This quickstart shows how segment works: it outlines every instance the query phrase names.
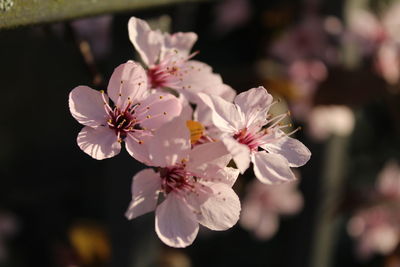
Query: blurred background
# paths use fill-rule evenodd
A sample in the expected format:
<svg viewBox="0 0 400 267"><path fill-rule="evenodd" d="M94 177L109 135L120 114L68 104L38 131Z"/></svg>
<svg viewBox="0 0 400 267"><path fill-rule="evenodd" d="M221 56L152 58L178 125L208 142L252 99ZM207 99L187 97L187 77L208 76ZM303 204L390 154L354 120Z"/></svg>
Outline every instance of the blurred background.
<svg viewBox="0 0 400 267"><path fill-rule="evenodd" d="M2 102L0 109L0 266L83 267L136 267L159 266L165 267L246 266L295 267L400 266L400 1L392 0L222 0L173 4L58 22L0 30L0 85ZM172 249L163 245L154 232L154 214L150 213L132 221L125 219L124 213L129 204L132 176L143 167L124 152L111 159L97 162L79 150L75 137L82 127L70 115L67 102L69 92L78 85L88 85L97 89L104 89L114 68L130 59L140 60L128 38L127 23L131 15L147 20L152 27L168 31L194 31L200 36L193 49L200 52L195 59L208 63L231 86L239 92L262 85L281 102L275 111L277 115L290 109L292 124L303 128L295 134L313 153L310 161L298 170L299 183L282 186L266 186L256 183L251 169L234 186L242 201L241 221L229 231L215 232L202 228L193 245L184 249ZM0 17L17 6L17 2L0 0Z"/></svg>

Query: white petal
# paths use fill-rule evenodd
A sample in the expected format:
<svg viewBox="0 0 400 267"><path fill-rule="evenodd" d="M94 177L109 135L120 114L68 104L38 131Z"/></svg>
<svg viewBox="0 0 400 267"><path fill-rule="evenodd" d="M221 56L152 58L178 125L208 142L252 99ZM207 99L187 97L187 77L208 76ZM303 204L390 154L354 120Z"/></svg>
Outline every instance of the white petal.
<svg viewBox="0 0 400 267"><path fill-rule="evenodd" d="M179 161L183 159L187 159L191 147L190 140L190 134L189 130L186 126L186 121L182 120L178 117L169 122L165 124L155 132L154 136L151 141L149 147L149 152L150 158L152 162L152 166L162 166L160 167L172 166Z"/></svg>
<svg viewBox="0 0 400 267"><path fill-rule="evenodd" d="M95 159L101 160L103 159L110 158L116 155L120 152L121 146L117 141L117 137L113 130L107 127L101 127L93 128L85 126L78 135L77 140L78 146L86 153Z"/></svg>
<svg viewBox="0 0 400 267"><path fill-rule="evenodd" d="M130 40L141 57L144 63L148 66L155 64L160 55L163 37L161 33L157 31L152 31L147 23L143 20L133 17L128 21L128 26L129 36Z"/></svg>
<svg viewBox="0 0 400 267"><path fill-rule="evenodd" d="M222 141L225 145L227 149L230 153L231 154L236 165L242 174L246 171L250 164L250 151L249 147L243 144L241 144L234 139L228 136L224 136L226 137L222 137Z"/></svg>
<svg viewBox="0 0 400 267"><path fill-rule="evenodd" d="M148 94L147 83L147 75L143 67L133 61L129 61L125 63L118 66L114 71L111 77L108 85L107 92L109 96L117 107L119 107L121 110L126 108L130 102L134 104L141 100Z"/></svg>
<svg viewBox="0 0 400 267"><path fill-rule="evenodd" d="M296 180L295 176L291 170L288 162L285 158L277 154L272 154L265 151L262 151L253 153L252 157L252 161L254 165L254 172L256 176L262 183L269 184L273 184L286 182Z"/></svg>
<svg viewBox="0 0 400 267"><path fill-rule="evenodd" d="M80 123L86 126L94 127L106 124L106 113L104 109L104 104L101 93L86 86L79 86L74 88L69 95L69 105L70 111L73 117Z"/></svg>
<svg viewBox="0 0 400 267"><path fill-rule="evenodd" d="M160 176L151 169L146 169L139 172L133 177L132 186L132 200L127 211L126 210L125 216L129 219L133 219L144 214L155 210L157 203L159 190L161 189L161 180Z"/></svg>
<svg viewBox="0 0 400 267"><path fill-rule="evenodd" d="M272 142L266 144L261 147L271 153L278 154L286 158L289 163L289 167L298 167L303 165L311 158L311 153L309 149L302 143L296 139L287 136L283 136Z"/></svg>
<svg viewBox="0 0 400 267"><path fill-rule="evenodd" d="M265 124L266 116L270 106L273 100L273 98L267 91L264 87L259 87L257 88L253 88L237 95L234 101L236 105L240 108L240 110L243 114L247 124L245 125L248 127L255 123Z"/></svg>
<svg viewBox="0 0 400 267"><path fill-rule="evenodd" d="M197 216L198 219L201 224L212 230L225 230L230 228L238 222L241 208L240 202L238 197L231 187L225 184L219 183L208 183L209 187L212 192L208 194L208 195L205 201L201 200L199 204L201 214Z"/></svg>
<svg viewBox="0 0 400 267"><path fill-rule="evenodd" d="M162 204L157 207L156 212L155 228L158 236L164 243L172 247L182 248L192 244L199 230L199 225L193 212L184 201L173 193L169 193Z"/></svg>
<svg viewBox="0 0 400 267"><path fill-rule="evenodd" d="M215 126L224 132L233 134L241 130L245 126L245 122L241 116L235 105L225 100L220 97L212 95L207 95L203 93L199 93L198 96L203 102L206 105L212 109L212 120Z"/></svg>

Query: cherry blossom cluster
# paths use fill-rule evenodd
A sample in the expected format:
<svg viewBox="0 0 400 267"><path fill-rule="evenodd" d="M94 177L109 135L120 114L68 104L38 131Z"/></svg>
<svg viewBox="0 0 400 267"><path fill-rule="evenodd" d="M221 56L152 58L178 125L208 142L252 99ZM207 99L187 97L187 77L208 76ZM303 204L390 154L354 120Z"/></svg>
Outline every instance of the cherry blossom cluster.
<svg viewBox="0 0 400 267"><path fill-rule="evenodd" d="M236 96L235 90L223 83L221 76L215 73L209 65L192 59L197 54L190 52L198 36L191 32L170 34L151 29L145 21L132 17L128 23L129 37L134 47L141 57L143 64L129 60L116 68L110 78L106 92L92 89L86 86L79 86L73 89L69 96L69 105L72 116L85 127L78 133L77 142L82 151L94 158L100 160L117 156L124 142L127 151L134 159L150 167L139 172L132 179L132 200L126 213L128 220L155 210L155 230L160 239L166 244L173 247L185 247L191 244L197 235L200 224L212 230L226 230L236 224L240 217L241 203L232 187L240 173L244 173L252 162L255 176L264 184L278 184L297 180L290 167L300 167L309 160L311 153L302 143L291 137L293 131L288 133L282 123L289 113L276 116L269 115L269 110L276 102L266 89L261 87L251 89Z"/></svg>

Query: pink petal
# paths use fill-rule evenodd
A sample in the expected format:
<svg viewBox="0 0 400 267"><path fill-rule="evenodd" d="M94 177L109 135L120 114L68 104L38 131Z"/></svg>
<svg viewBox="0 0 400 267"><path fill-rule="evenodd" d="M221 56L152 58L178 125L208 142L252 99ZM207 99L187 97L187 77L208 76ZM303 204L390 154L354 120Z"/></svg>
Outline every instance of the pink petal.
<svg viewBox="0 0 400 267"><path fill-rule="evenodd" d="M253 124L259 122L265 124L267 112L273 100L273 98L267 91L264 87L259 87L257 88L253 88L237 95L234 101L236 105L240 108L240 110L243 114L246 122L246 126L249 127Z"/></svg>
<svg viewBox="0 0 400 267"><path fill-rule="evenodd" d="M205 105L206 105L212 109L212 120L215 126L224 132L233 134L237 132L243 128L245 122L240 115L239 111L237 110L235 105L225 100L220 97L212 95L207 95L203 93L199 93L198 95Z"/></svg>
<svg viewBox="0 0 400 267"><path fill-rule="evenodd" d="M252 156L252 161L254 165L254 172L256 176L262 183L269 184L274 184L286 182L296 180L296 178L291 170L289 166L289 162L281 155L268 153L266 151L254 152Z"/></svg>
<svg viewBox="0 0 400 267"><path fill-rule="evenodd" d="M223 157L222 162L220 162L224 165L220 167L225 167L229 161L229 157L225 157L229 154L223 142L213 142L211 143L207 143L195 146L190 152L189 157L189 161L187 164L187 168L193 170L197 168L201 168L205 164L214 164L218 163L220 158Z"/></svg>
<svg viewBox="0 0 400 267"><path fill-rule="evenodd" d="M166 94L155 93L155 94L150 95L140 103L140 106L136 110L137 117L141 126L149 130L153 130L157 129L165 123L169 121L180 114L182 109L182 105L179 99L172 95Z"/></svg>
<svg viewBox="0 0 400 267"><path fill-rule="evenodd" d="M152 166L151 163L149 156L148 147L151 141L151 136L147 135L143 135L132 133L128 133L124 141L126 146L125 146L127 151L132 157L141 162L149 166Z"/></svg>
<svg viewBox="0 0 400 267"><path fill-rule="evenodd" d="M107 127L101 127L93 128L85 126L78 135L77 140L78 146L86 153L95 159L101 160L103 159L110 158L116 155L120 152L121 146L117 141L117 137L113 130Z"/></svg>
<svg viewBox="0 0 400 267"><path fill-rule="evenodd" d="M232 96L231 92L233 89L227 85L224 84L220 75L213 73L212 68L208 65L198 61L193 60L186 62L184 67L183 67L181 87L179 91L185 95L189 100L191 102L196 103L200 102L197 96L197 93L202 92L206 94L220 96L224 95L228 96ZM232 100L231 98L226 100Z"/></svg>
<svg viewBox="0 0 400 267"><path fill-rule="evenodd" d="M250 150L248 146L241 144L234 139L228 136L224 136L226 137L222 137L222 141L225 145L227 149L230 153L231 154L236 165L242 174L246 171L250 164Z"/></svg>
<svg viewBox="0 0 400 267"><path fill-rule="evenodd" d="M166 245L173 247L182 248L192 244L198 232L199 226L194 213L182 199L174 193L170 193L162 204L157 207L156 212L155 228L158 236Z"/></svg>
<svg viewBox="0 0 400 267"><path fill-rule="evenodd" d="M298 167L303 165L311 158L311 153L309 149L302 143L296 139L286 136L282 136L272 142L266 144L261 147L271 153L278 154L286 158L289 163L289 167Z"/></svg>
<svg viewBox="0 0 400 267"><path fill-rule="evenodd" d="M117 107L121 109L125 109L129 105L134 104L141 100L148 94L147 83L147 75L144 69L138 64L132 61L129 61L125 63L118 66L114 71L111 77L108 85L107 92L109 96Z"/></svg>
<svg viewBox="0 0 400 267"><path fill-rule="evenodd" d="M187 33L180 32L176 32L178 33L170 34L164 34L164 47L162 47L166 50L177 50L179 54L180 55L184 57L188 56L194 44L197 40L198 38L196 33L192 32L185 32Z"/></svg>
<svg viewBox="0 0 400 267"><path fill-rule="evenodd" d="M182 120L178 117L175 117L171 122L165 124L155 132L154 136L151 141L148 148L150 157L152 164L151 166L159 166L161 167L172 166L183 159L187 159L190 151L191 146L190 141L190 134L189 130L186 126L186 121Z"/></svg>
<svg viewBox="0 0 400 267"><path fill-rule="evenodd" d="M256 237L262 240L265 240L270 238L278 231L279 225L279 220L277 215L271 212L265 212L263 213L262 213L259 219L258 225L254 228L254 233Z"/></svg>
<svg viewBox="0 0 400 267"><path fill-rule="evenodd" d="M199 198L198 202L198 206L200 209L200 214L198 214L197 218L201 224L212 230L225 230L230 228L238 222L239 218L240 210L241 210L239 198L238 197L231 187L221 183L205 183L211 190L210 192L203 190L203 194L206 194L206 196L202 196L200 192L197 198ZM196 194L192 196L196 198Z"/></svg>
<svg viewBox="0 0 400 267"><path fill-rule="evenodd" d="M132 200L127 211L126 210L125 216L130 220L149 212L155 210L157 203L159 190L161 189L161 180L160 176L151 169L146 169L139 172L133 177L132 186Z"/></svg>
<svg viewBox="0 0 400 267"><path fill-rule="evenodd" d="M148 66L155 64L158 59L160 55L162 42L163 37L161 33L157 31L152 31L146 21L133 17L128 21L128 26L129 36L130 40L141 57L144 63Z"/></svg>
<svg viewBox="0 0 400 267"><path fill-rule="evenodd" d="M86 126L94 127L106 124L106 113L104 108L104 104L101 93L86 86L78 86L71 91L69 95L69 105L70 111L73 117L80 123Z"/></svg>

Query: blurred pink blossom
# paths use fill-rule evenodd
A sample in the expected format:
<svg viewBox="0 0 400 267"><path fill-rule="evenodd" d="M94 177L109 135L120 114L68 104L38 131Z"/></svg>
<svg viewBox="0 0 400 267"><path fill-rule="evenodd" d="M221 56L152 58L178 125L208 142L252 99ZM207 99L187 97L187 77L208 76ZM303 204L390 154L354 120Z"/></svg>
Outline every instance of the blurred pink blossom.
<svg viewBox="0 0 400 267"><path fill-rule="evenodd" d="M400 168L399 164L393 161L389 161L385 165L383 169L379 174L376 184L376 204L359 210L350 220L348 224L348 231L350 235L357 239L357 253L360 258L366 259L375 253L386 255L394 251L400 241Z"/></svg>
<svg viewBox="0 0 400 267"><path fill-rule="evenodd" d="M253 232L258 239L269 239L277 232L279 225L279 217L282 215L291 215L300 211L303 205L303 199L301 194L297 189L297 183L287 183L279 185L266 185L261 183L257 180L255 180L248 186L246 196L243 201L240 222L241 226L246 229Z"/></svg>
<svg viewBox="0 0 400 267"><path fill-rule="evenodd" d="M216 31L220 34L225 34L231 31L237 27L239 27L246 23L251 17L252 11L250 1L246 0L223 0L216 6L215 11L216 18L215 25Z"/></svg>
<svg viewBox="0 0 400 267"><path fill-rule="evenodd" d="M355 119L353 111L349 107L345 106L330 105L328 106L317 106L313 108L309 115L308 120L308 124L307 131L315 140L320 141L326 140L328 138L332 135L347 136L351 134L354 128L355 123Z"/></svg>
<svg viewBox="0 0 400 267"><path fill-rule="evenodd" d="M361 49L361 52L368 55L371 54L374 56L376 65L377 72L381 74L384 79L390 84L395 84L399 81L400 75L400 3L394 1L380 17L378 17L369 10L360 8L350 9L348 17L348 24L349 34L353 36Z"/></svg>

